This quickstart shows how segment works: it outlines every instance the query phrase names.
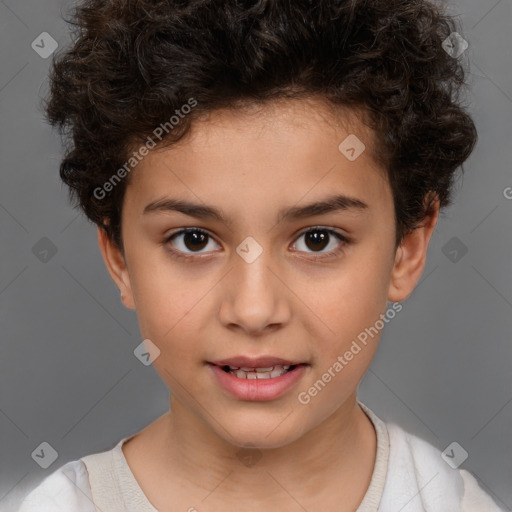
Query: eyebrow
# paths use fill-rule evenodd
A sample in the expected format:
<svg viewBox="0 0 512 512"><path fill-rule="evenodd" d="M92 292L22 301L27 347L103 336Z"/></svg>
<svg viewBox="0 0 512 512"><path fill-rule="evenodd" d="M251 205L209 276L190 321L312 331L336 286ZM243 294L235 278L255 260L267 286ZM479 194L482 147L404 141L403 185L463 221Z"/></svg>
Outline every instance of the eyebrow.
<svg viewBox="0 0 512 512"><path fill-rule="evenodd" d="M292 221L318 215L322 215L338 211L350 211L363 212L369 209L368 205L359 199L341 194L330 196L323 200L318 201L302 206L295 206L286 208L279 211L277 219L277 222L285 221ZM166 197L154 201L148 204L143 210L143 214L159 212L180 212L186 215L202 219L209 218L222 222L228 225L232 225L232 219L223 214L222 210L212 206L194 203L183 200Z"/></svg>

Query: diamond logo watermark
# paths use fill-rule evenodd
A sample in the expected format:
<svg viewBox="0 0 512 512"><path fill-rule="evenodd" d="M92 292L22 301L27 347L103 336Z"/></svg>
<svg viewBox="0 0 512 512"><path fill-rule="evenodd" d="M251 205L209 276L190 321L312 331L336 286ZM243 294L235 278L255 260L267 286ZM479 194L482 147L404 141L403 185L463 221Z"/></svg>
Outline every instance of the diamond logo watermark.
<svg viewBox="0 0 512 512"><path fill-rule="evenodd" d="M31 457L41 468L46 469L58 459L58 454L56 450L47 442L43 442L32 452Z"/></svg>
<svg viewBox="0 0 512 512"><path fill-rule="evenodd" d="M32 253L43 263L47 263L57 252L57 248L53 242L47 237L42 237L32 248Z"/></svg>
<svg viewBox="0 0 512 512"><path fill-rule="evenodd" d="M248 236L237 246L236 251L247 263L251 263L255 261L259 257L263 251L263 249L259 243L252 237Z"/></svg>
<svg viewBox="0 0 512 512"><path fill-rule="evenodd" d="M442 252L452 263L456 263L462 259L468 252L468 248L460 239L456 237L452 237L442 248Z"/></svg>
<svg viewBox="0 0 512 512"><path fill-rule="evenodd" d="M151 365L160 355L160 349L149 339L144 339L134 350L134 356L146 366Z"/></svg>
<svg viewBox="0 0 512 512"><path fill-rule="evenodd" d="M461 36L456 32L452 32L442 43L442 47L447 54L454 58L458 58L469 46L468 42Z"/></svg>
<svg viewBox="0 0 512 512"><path fill-rule="evenodd" d="M47 32L42 32L32 41L31 46L32 48L41 58L46 59L51 56L53 52L57 49L58 45L57 41Z"/></svg>
<svg viewBox="0 0 512 512"><path fill-rule="evenodd" d="M468 457L468 452L458 443L454 441L442 452L441 456L444 461L454 469L458 468Z"/></svg>
<svg viewBox="0 0 512 512"><path fill-rule="evenodd" d="M350 134L339 144L338 149L349 161L353 161L357 159L365 150L365 146L363 142L354 134Z"/></svg>
<svg viewBox="0 0 512 512"><path fill-rule="evenodd" d="M262 458L262 454L260 450L256 448L251 448L249 444L248 446L240 449L237 453L237 457L240 461L243 464L247 467L251 467L255 465Z"/></svg>

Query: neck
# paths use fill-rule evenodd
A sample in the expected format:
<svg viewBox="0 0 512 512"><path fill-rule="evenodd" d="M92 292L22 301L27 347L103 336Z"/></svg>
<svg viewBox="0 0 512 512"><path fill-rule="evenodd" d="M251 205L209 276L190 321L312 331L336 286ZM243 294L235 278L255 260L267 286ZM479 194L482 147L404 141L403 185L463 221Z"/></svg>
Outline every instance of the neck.
<svg viewBox="0 0 512 512"><path fill-rule="evenodd" d="M234 445L219 436L200 420L196 415L177 400L171 399L171 410L161 418L160 429L165 450L165 460L170 474L186 481L190 494L206 496L223 483L215 493L222 502L249 503L262 500L276 503L285 496L288 501L294 495L302 503L308 500L308 492L302 484L307 481L313 498L318 506L318 497L325 488L325 495L331 495L333 489L345 499L352 494L355 507L360 503L368 487L375 462L376 446L376 435L372 423L357 403L355 393L339 408L319 425L291 443L281 447L263 450L242 448Z"/></svg>

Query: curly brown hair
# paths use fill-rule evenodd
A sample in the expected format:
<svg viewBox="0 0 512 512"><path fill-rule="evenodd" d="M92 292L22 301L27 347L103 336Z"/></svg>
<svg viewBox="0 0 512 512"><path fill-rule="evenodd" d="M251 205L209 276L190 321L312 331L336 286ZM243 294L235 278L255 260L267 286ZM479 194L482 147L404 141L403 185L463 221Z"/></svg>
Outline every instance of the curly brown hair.
<svg viewBox="0 0 512 512"><path fill-rule="evenodd" d="M137 144L141 144L186 103L194 99L195 107L165 134L158 146L173 144L186 135L195 119L218 108L235 108L282 99L321 96L333 107L362 108L366 123L373 131L376 141L372 153L387 172L394 197L397 247L405 234L416 227L431 210L433 200L438 197L441 209L450 204L455 172L470 155L477 140L476 127L460 100L460 93L465 83L465 71L460 59L449 55L441 44L455 32L461 32L455 19L435 3L422 0L175 0L88 0L79 2L69 19L74 39L69 48L54 55L50 74L51 86L45 109L49 122L58 127L68 146L60 167L60 177L69 187L70 196L92 221L104 229L118 247L123 248L121 233L121 207L128 179L123 179L99 198L96 192L122 167Z"/></svg>

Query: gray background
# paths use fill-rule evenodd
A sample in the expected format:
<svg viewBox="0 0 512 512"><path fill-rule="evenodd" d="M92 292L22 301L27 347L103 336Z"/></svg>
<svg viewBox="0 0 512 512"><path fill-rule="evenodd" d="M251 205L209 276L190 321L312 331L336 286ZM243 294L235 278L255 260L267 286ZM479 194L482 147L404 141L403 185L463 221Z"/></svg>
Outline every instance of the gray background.
<svg viewBox="0 0 512 512"><path fill-rule="evenodd" d="M1 233L0 310L1 327L0 384L0 510L15 511L23 494L67 461L95 452L112 448L119 439L144 427L168 409L169 392L152 367L144 367L132 353L141 341L135 314L122 306L119 295L102 262L93 226L69 206L66 190L57 177L62 148L57 134L43 121L38 98L47 91L49 59L42 59L30 45L45 30L63 47L69 40L68 29L61 16L72 3L61 0L4 0L0 2L0 214ZM423 278L396 318L385 327L377 354L360 387L360 399L386 421L394 421L443 450L455 440L470 454L461 467L469 470L504 509L512 510L512 344L511 199L505 198L504 189L512 187L510 135L512 131L511 1L494 1L461 0L451 3L450 13L458 15L469 47L461 58L469 61L471 89L468 97L479 133L479 145L465 166L466 176L459 183L456 204L443 215L433 237ZM39 468L30 455L45 440L58 451L58 458L48 469ZM455 247L458 261L448 252ZM44 261L41 250L49 250Z"/></svg>

